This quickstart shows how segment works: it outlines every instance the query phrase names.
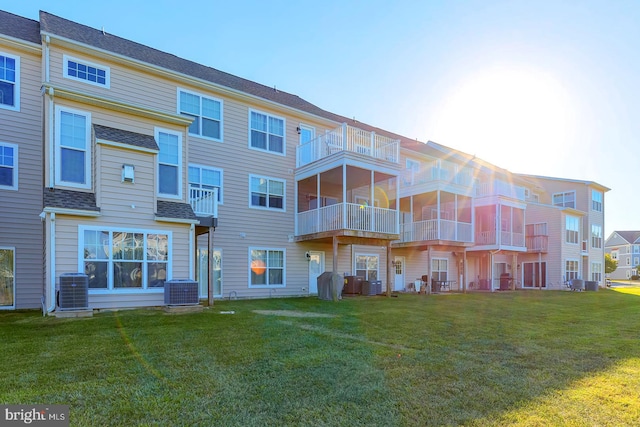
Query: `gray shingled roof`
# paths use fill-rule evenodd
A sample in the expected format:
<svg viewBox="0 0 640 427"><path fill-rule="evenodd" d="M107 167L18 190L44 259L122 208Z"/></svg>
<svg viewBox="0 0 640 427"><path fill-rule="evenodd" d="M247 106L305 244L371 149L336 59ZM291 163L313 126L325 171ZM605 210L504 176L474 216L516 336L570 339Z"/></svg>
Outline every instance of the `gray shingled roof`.
<svg viewBox="0 0 640 427"><path fill-rule="evenodd" d="M39 22L0 10L0 33L16 38L39 44L41 43L40 30Z"/></svg>
<svg viewBox="0 0 640 427"><path fill-rule="evenodd" d="M43 196L44 207L84 210L100 212L100 208L96 206L96 201L95 194L86 192L49 188L45 188Z"/></svg>
<svg viewBox="0 0 640 427"><path fill-rule="evenodd" d="M158 200L157 203L157 209L156 216L164 218L173 218L180 219L197 220L197 218L189 204L185 203L164 201Z"/></svg>
<svg viewBox="0 0 640 427"><path fill-rule="evenodd" d="M636 230L631 230L621 231L615 230L615 232L625 240L630 243L634 243L639 237L640 239L640 231Z"/></svg>
<svg viewBox="0 0 640 427"><path fill-rule="evenodd" d="M100 125L94 124L93 127L96 139L101 139L125 144L148 149L159 150L159 148L153 136L141 134Z"/></svg>

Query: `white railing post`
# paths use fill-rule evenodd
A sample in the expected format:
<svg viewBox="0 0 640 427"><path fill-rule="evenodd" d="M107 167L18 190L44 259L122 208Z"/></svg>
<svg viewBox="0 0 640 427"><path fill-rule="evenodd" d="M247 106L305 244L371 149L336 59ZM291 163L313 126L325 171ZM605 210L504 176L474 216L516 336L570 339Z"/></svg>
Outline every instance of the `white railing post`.
<svg viewBox="0 0 640 427"><path fill-rule="evenodd" d="M343 139L342 143L342 147L343 151L347 150L348 148L348 127L346 123L343 123L342 126L342 139Z"/></svg>

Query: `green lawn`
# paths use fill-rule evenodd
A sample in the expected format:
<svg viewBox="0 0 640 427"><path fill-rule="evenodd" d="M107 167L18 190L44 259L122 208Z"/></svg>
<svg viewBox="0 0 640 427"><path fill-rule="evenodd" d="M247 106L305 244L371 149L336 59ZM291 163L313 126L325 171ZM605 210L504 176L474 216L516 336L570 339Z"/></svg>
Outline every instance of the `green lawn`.
<svg viewBox="0 0 640 427"><path fill-rule="evenodd" d="M281 426L286 425L343 426L461 425L482 426L527 425L605 426L640 425L640 288L581 293L532 291L483 294L348 298L337 303L320 301L314 298L219 302L201 313L170 315L160 310L138 310L100 313L85 319L43 318L38 312L0 312L0 402L4 404L69 404L72 426L141 425L176 426Z"/></svg>

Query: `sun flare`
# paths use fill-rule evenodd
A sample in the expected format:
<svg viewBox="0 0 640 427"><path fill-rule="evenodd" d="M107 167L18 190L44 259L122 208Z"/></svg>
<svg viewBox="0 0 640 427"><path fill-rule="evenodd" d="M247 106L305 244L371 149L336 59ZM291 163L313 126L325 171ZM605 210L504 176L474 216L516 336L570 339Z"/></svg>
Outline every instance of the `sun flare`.
<svg viewBox="0 0 640 427"><path fill-rule="evenodd" d="M564 157L563 153L566 149L566 141L572 137L573 129L572 111L568 94L561 84L550 75L536 70L505 67L493 67L473 74L448 95L436 116L431 140L456 148L513 170L520 162L520 172L533 161L558 162ZM557 153L562 155L555 156L548 153Z"/></svg>

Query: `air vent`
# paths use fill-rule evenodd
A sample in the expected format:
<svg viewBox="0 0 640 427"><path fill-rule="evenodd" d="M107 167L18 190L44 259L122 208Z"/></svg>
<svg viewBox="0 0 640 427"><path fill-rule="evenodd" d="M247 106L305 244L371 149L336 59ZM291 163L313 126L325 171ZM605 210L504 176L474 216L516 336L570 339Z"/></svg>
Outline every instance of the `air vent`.
<svg viewBox="0 0 640 427"><path fill-rule="evenodd" d="M84 310L88 309L88 276L81 273L66 273L60 275L60 284L58 305L60 310Z"/></svg>
<svg viewBox="0 0 640 427"><path fill-rule="evenodd" d="M168 305L195 305L199 303L198 288L198 284L196 281L188 280L171 280L165 282L164 289L164 302Z"/></svg>

